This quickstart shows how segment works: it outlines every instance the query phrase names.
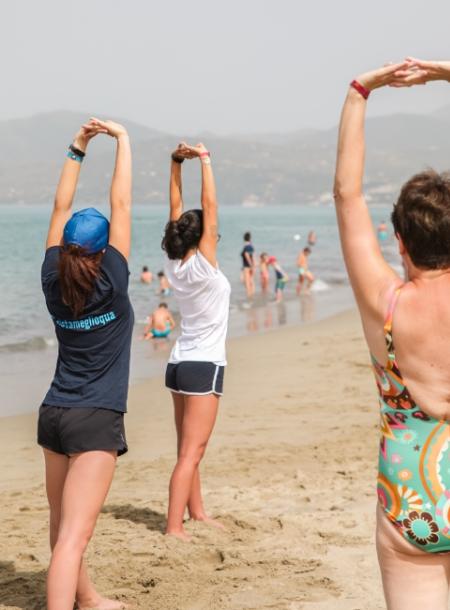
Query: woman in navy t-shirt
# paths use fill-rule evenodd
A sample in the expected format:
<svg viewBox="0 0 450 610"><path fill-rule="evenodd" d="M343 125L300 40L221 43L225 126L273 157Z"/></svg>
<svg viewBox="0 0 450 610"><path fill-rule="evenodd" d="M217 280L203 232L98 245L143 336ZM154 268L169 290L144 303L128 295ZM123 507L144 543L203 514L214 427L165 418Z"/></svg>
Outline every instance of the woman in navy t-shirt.
<svg viewBox="0 0 450 610"><path fill-rule="evenodd" d="M48 310L53 320L58 343L58 356L54 378L40 408L38 426L38 443L43 447L46 467L46 482L50 511L50 538L52 554L47 583L47 610L72 610L75 602L79 610L91 608L113 610L125 607L119 602L106 599L97 593L87 574L83 556L111 483L117 456L127 452L124 425L128 386L131 338L134 319L128 295L128 258L130 246L131 200L131 155L129 139L126 130L115 122L92 119L77 133L69 149L58 186L47 240L45 257L42 267L42 286ZM89 140L99 133L105 133L115 138L117 143L116 163L111 188L111 222L93 208L84 209L72 215L72 204L82 163Z"/></svg>
<svg viewBox="0 0 450 610"><path fill-rule="evenodd" d="M241 253L242 261L242 265L243 281L245 286L248 299L252 299L255 292L255 286L254 275L255 269L254 248L251 242L251 235L249 231L244 234L244 246Z"/></svg>

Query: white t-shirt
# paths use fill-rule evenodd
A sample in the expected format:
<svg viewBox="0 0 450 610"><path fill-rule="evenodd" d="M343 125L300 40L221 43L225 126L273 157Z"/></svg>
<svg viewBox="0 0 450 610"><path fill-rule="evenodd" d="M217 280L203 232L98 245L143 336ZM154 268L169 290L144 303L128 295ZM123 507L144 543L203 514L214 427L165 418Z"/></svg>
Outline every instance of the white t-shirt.
<svg viewBox="0 0 450 610"><path fill-rule="evenodd" d="M231 288L227 279L218 267L214 267L199 250L186 261L166 259L166 275L173 288L174 294L178 304L181 316L181 332L171 352L169 363L177 363L183 361L203 361L212 362L218 365L226 365L226 356L225 343L227 331Z"/></svg>

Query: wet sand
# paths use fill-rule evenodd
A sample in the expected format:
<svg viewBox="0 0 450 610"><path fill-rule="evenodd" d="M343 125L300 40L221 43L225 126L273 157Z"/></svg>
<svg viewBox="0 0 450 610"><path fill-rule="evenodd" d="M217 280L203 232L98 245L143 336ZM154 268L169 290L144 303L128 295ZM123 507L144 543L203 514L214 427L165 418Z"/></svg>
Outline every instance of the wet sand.
<svg viewBox="0 0 450 610"><path fill-rule="evenodd" d="M130 602L131 608L153 610L360 610L384 608L374 544L375 500L378 424L376 392L357 314L351 311L320 322L229 340L229 361L219 419L202 468L206 504L211 514L219 517L226 528L225 533L201 524L187 524L194 541L188 544L163 536L169 476L174 462L175 444L170 397L159 378L132 387L126 426L131 452L119 460L117 473L87 555L92 574L102 592ZM0 419L0 541L0 609L43 610L45 571L49 557L47 542L47 507L44 490L42 457L35 443L35 415Z"/></svg>

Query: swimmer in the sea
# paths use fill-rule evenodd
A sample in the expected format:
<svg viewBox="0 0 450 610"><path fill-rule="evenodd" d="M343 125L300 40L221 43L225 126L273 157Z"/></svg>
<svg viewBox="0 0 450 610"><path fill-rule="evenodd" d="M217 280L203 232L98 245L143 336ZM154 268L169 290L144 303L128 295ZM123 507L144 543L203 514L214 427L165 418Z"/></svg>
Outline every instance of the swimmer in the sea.
<svg viewBox="0 0 450 610"><path fill-rule="evenodd" d="M305 247L299 254L297 259L298 273L298 279L296 291L299 296L304 286L306 279L306 287L305 292L307 295L310 291L311 286L314 281L314 275L309 271L308 264L308 258L311 253L311 249L309 247Z"/></svg>
<svg viewBox="0 0 450 610"><path fill-rule="evenodd" d="M386 241L388 237L388 231L387 226L384 220L378 225L377 230L377 232L378 238L380 242Z"/></svg>
<svg viewBox="0 0 450 610"><path fill-rule="evenodd" d="M157 276L159 280L159 287L158 294L165 296L169 296L171 291L170 290L170 285L168 280L163 271L159 271L161 272L158 272Z"/></svg>
<svg viewBox="0 0 450 610"><path fill-rule="evenodd" d="M153 279L153 275L147 266L143 266L142 269L141 273L140 278L141 283L147 284L151 284L151 283Z"/></svg>
<svg viewBox="0 0 450 610"><path fill-rule="evenodd" d="M168 308L167 303L163 302L159 304L159 305L148 318L148 323L144 330L143 339L148 340L154 338L167 338L175 327L175 322Z"/></svg>
<svg viewBox="0 0 450 610"><path fill-rule="evenodd" d="M311 247L315 245L317 240L316 232L313 230L311 230L308 234L308 239L307 237L308 245L311 246Z"/></svg>

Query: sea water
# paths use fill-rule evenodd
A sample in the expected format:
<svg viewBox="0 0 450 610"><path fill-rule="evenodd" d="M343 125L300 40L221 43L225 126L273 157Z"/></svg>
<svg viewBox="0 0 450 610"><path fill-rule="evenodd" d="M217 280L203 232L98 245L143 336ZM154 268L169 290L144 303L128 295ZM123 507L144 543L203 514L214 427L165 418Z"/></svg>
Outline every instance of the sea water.
<svg viewBox="0 0 450 610"><path fill-rule="evenodd" d="M230 315L230 336L263 331L283 325L303 323L327 316L352 306L353 302L341 254L334 207L321 205L317 206L281 206L246 208L235 206L223 206L220 211L220 235L218 260L232 287ZM49 206L0 206L0 376L3 397L0 403L0 416L32 410L39 404L51 379L56 357L56 345L53 329L40 287L40 269L44 253L46 235L51 210ZM136 206L133 211L133 238L130 262L130 295L135 312L136 321L132 355L132 379L141 379L162 372L173 341L139 341L146 318L155 306L164 299L177 317L176 305L172 297L162 299L157 293L157 272L163 269L164 259L160 242L169 211L163 206ZM286 285L284 304L278 305L273 302L273 288L275 280L271 271L271 292L266 299L257 298L249 307L241 280L241 252L243 245L243 233L250 230L257 257L263 251L275 257L291 279ZM295 294L297 254L307 244L307 233L314 229L318 239L308 262L316 278L311 296L299 298ZM386 257L395 266L400 266L392 232L382 247ZM373 205L370 210L375 224L390 216L388 207ZM151 285L140 284L139 278L142 265L147 265L156 278ZM107 215L107 208L97 207ZM256 280L258 292L259 276L257 272Z"/></svg>

